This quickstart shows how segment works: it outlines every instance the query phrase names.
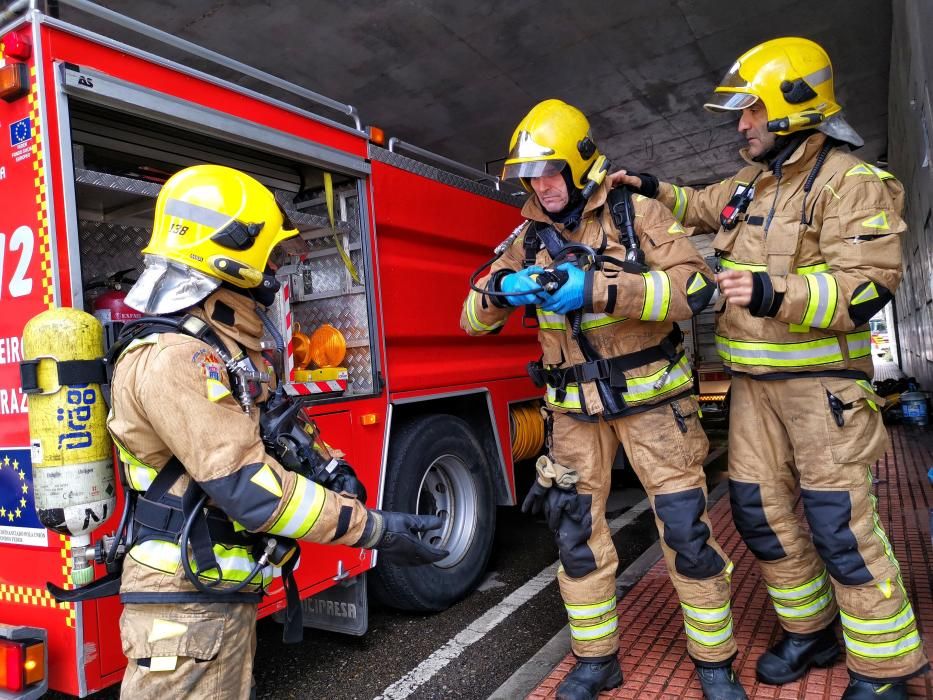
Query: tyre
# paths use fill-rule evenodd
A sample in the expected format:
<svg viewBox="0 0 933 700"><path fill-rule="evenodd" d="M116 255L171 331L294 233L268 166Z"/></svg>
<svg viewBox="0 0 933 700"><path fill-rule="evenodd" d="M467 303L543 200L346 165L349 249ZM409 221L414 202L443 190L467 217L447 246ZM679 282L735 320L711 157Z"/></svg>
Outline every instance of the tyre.
<svg viewBox="0 0 933 700"><path fill-rule="evenodd" d="M425 566L405 567L378 560L371 580L373 592L382 603L406 611L432 612L445 609L471 592L481 580L491 552L495 527L496 507L490 469L482 448L469 425L464 421L452 415L432 415L415 418L392 436L382 505L382 509L423 514L438 514L444 518L443 530L426 533L432 543L449 550L449 555L441 561Z"/></svg>

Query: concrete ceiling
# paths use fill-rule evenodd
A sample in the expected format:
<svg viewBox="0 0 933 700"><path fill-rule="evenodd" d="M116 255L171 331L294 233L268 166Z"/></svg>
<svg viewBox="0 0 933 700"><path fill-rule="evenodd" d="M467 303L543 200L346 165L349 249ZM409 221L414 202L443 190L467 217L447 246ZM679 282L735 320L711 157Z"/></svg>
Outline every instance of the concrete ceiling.
<svg viewBox="0 0 933 700"><path fill-rule="evenodd" d="M381 125L387 133L477 167L497 171L516 122L539 100L556 96L580 107L590 118L595 140L615 163L684 183L710 183L735 172L739 142L733 119L707 113L700 107L709 91L738 55L758 42L781 35L803 35L822 43L835 64L837 94L847 117L867 141L860 155L871 162L886 153L891 9L883 0L777 0L766 4L741 0L480 0L308 0L304 2L229 0L102 0L104 6L359 108L364 123Z"/></svg>

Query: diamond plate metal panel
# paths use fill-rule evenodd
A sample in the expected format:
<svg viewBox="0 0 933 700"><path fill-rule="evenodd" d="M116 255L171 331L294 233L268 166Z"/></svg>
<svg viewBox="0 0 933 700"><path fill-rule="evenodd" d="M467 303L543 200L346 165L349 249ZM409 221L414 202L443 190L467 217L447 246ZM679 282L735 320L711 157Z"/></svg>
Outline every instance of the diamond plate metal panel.
<svg viewBox="0 0 933 700"><path fill-rule="evenodd" d="M79 221L79 241L82 279L85 284L93 279L106 277L120 270L131 269L142 272L143 260L140 250L148 243L151 231L147 228L128 226L92 221Z"/></svg>
<svg viewBox="0 0 933 700"><path fill-rule="evenodd" d="M367 393L373 391L373 366L370 346L366 295L361 293L294 304L292 308L293 320L299 323L303 332L310 334L324 323L330 323L344 334L348 344L347 357L345 361L351 382L348 391L352 393Z"/></svg>
<svg viewBox="0 0 933 700"><path fill-rule="evenodd" d="M497 190L487 184L479 183L463 177L388 150L370 144L369 153L371 160L380 161L399 168L475 194L481 195L519 208L523 205L526 195L524 191L515 189L507 183L502 185L503 190Z"/></svg>
<svg viewBox="0 0 933 700"><path fill-rule="evenodd" d="M160 184L111 174L76 168L75 173L75 179L76 183L117 191L129 194L134 194L147 197L156 198L161 190Z"/></svg>

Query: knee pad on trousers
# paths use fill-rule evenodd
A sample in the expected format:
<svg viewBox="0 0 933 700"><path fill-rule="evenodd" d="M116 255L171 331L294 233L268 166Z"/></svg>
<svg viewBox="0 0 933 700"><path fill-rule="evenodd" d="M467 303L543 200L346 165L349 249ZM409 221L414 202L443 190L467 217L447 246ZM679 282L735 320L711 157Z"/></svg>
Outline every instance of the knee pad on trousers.
<svg viewBox="0 0 933 700"><path fill-rule="evenodd" d="M675 567L678 573L692 579L705 579L719 574L725 566L725 562L717 552L706 543L710 535L710 528L700 519L706 507L706 501L702 488L697 488L676 493L655 495L654 503L655 511L658 517L664 524L664 541L675 553Z"/></svg>
<svg viewBox="0 0 933 700"><path fill-rule="evenodd" d="M764 512L760 484L739 482L729 479L731 511L736 528L748 548L759 560L774 561L785 557L786 553L778 537L768 522Z"/></svg>
<svg viewBox="0 0 933 700"><path fill-rule="evenodd" d="M557 528L554 533L561 563L566 574L573 578L581 578L595 571L597 567L594 554L588 543L592 533L591 495L563 493L562 498L573 499L577 501L564 509L560 517Z"/></svg>
<svg viewBox="0 0 933 700"><path fill-rule="evenodd" d="M850 494L846 491L814 491L801 489L805 515L810 526L814 544L832 577L844 585L860 585L870 582L873 578L859 550L857 540L849 525L851 518L852 506Z"/></svg>

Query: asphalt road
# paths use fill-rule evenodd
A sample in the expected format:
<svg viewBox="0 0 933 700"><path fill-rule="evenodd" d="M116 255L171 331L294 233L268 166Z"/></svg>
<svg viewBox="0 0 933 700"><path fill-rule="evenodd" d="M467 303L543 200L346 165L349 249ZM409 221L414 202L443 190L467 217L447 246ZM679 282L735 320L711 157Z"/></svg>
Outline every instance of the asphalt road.
<svg viewBox="0 0 933 700"><path fill-rule="evenodd" d="M281 641L281 626L270 618L258 622L258 647L254 665L258 697L271 699L302 698L381 698L385 700L441 698L481 699L487 698L567 624L553 571L546 571L557 561L557 549L543 520L523 516L517 508L500 508L493 552L484 581L475 593L442 613L427 615L400 613L371 603L368 632L359 638L307 628L303 643L285 646ZM620 557L619 572L625 569L658 539L651 512L644 501L644 493L629 473L615 473L607 516L625 524L613 537ZM115 688L91 696L97 700L117 698ZM712 481L716 481L722 458L708 469ZM714 432L710 437L714 445L723 442Z"/></svg>

